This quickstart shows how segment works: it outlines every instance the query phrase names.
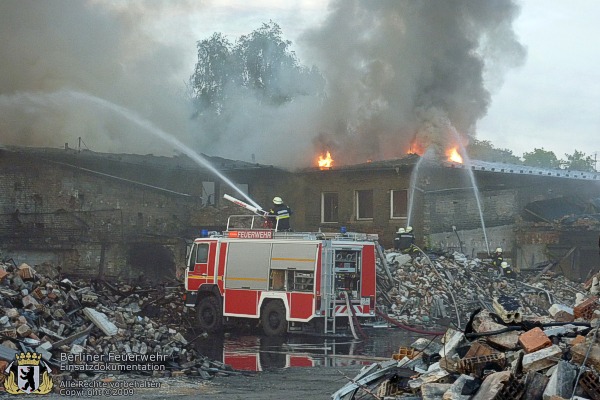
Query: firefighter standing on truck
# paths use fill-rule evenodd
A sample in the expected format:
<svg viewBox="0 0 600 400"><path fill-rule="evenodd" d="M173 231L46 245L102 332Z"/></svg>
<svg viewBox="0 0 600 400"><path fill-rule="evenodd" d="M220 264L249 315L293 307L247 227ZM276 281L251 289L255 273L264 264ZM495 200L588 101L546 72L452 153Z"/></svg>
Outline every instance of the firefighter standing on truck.
<svg viewBox="0 0 600 400"><path fill-rule="evenodd" d="M275 217L275 220L273 224L277 231L291 231L290 224L290 217L292 214L292 210L288 206L284 204L281 197L274 197L272 201L274 207L269 211L269 215Z"/></svg>

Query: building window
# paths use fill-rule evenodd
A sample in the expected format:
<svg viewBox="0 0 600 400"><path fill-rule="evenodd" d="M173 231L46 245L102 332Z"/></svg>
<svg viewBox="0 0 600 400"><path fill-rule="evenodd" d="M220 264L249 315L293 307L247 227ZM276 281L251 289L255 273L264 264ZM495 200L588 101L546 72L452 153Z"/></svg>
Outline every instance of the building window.
<svg viewBox="0 0 600 400"><path fill-rule="evenodd" d="M203 205L206 206L214 206L215 204L215 183L213 182L203 181L202 184L202 197Z"/></svg>
<svg viewBox="0 0 600 400"><path fill-rule="evenodd" d="M390 218L393 219L407 218L408 202L408 190L402 189L404 190L390 190L390 203L391 209Z"/></svg>
<svg viewBox="0 0 600 400"><path fill-rule="evenodd" d="M338 193L332 192L323 192L321 200L321 223L333 223L338 222Z"/></svg>
<svg viewBox="0 0 600 400"><path fill-rule="evenodd" d="M364 220L373 219L373 190L360 190L356 192L356 215L358 220Z"/></svg>

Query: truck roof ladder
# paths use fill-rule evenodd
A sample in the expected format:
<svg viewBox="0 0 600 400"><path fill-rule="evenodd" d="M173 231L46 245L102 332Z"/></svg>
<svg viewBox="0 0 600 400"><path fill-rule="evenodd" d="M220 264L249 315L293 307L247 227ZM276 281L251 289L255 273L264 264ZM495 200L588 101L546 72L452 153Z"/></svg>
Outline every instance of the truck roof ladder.
<svg viewBox="0 0 600 400"><path fill-rule="evenodd" d="M335 250L330 246L323 246L323 264L322 272L323 288L323 299L325 308L324 329L324 334L336 334L335 297L335 291L334 282L335 284L334 262Z"/></svg>

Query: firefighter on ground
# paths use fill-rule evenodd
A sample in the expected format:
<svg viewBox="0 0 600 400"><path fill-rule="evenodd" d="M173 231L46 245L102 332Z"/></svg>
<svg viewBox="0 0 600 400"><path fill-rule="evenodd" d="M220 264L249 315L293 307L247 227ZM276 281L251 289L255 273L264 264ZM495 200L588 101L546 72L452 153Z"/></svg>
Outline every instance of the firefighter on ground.
<svg viewBox="0 0 600 400"><path fill-rule="evenodd" d="M516 279L516 273L506 261L502 261L500 267L502 276L503 276L510 279Z"/></svg>
<svg viewBox="0 0 600 400"><path fill-rule="evenodd" d="M501 268L501 265L504 260L503 255L503 250L499 246L491 256L492 260L492 265L497 268Z"/></svg>
<svg viewBox="0 0 600 400"><path fill-rule="evenodd" d="M277 231L291 231L290 224L290 217L292 214L292 210L288 206L284 204L281 197L274 197L272 201L273 205L272 210L269 210L269 215L274 217L273 228L277 227Z"/></svg>
<svg viewBox="0 0 600 400"><path fill-rule="evenodd" d="M400 227L394 240L394 245L395 249L405 254L412 253L414 249L415 238L410 225L405 229Z"/></svg>

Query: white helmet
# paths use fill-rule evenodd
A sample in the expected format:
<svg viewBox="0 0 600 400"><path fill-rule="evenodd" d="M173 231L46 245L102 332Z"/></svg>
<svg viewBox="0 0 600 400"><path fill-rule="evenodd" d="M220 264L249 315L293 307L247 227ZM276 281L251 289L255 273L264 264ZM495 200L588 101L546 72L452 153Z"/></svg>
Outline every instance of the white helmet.
<svg viewBox="0 0 600 400"><path fill-rule="evenodd" d="M413 228L411 226L407 226L406 231L408 233L412 232Z"/></svg>
<svg viewBox="0 0 600 400"><path fill-rule="evenodd" d="M503 249L502 251L502 248L498 247L499 248L496 248L495 252L498 253L502 253Z"/></svg>
<svg viewBox="0 0 600 400"><path fill-rule="evenodd" d="M403 228L399 228L397 233L405 233L405 229Z"/></svg>
<svg viewBox="0 0 600 400"><path fill-rule="evenodd" d="M274 197L272 201L274 204L278 205L283 204L283 200L279 197Z"/></svg>
<svg viewBox="0 0 600 400"><path fill-rule="evenodd" d="M506 262L502 262L501 265L502 268L506 268L508 267L508 263Z"/></svg>

